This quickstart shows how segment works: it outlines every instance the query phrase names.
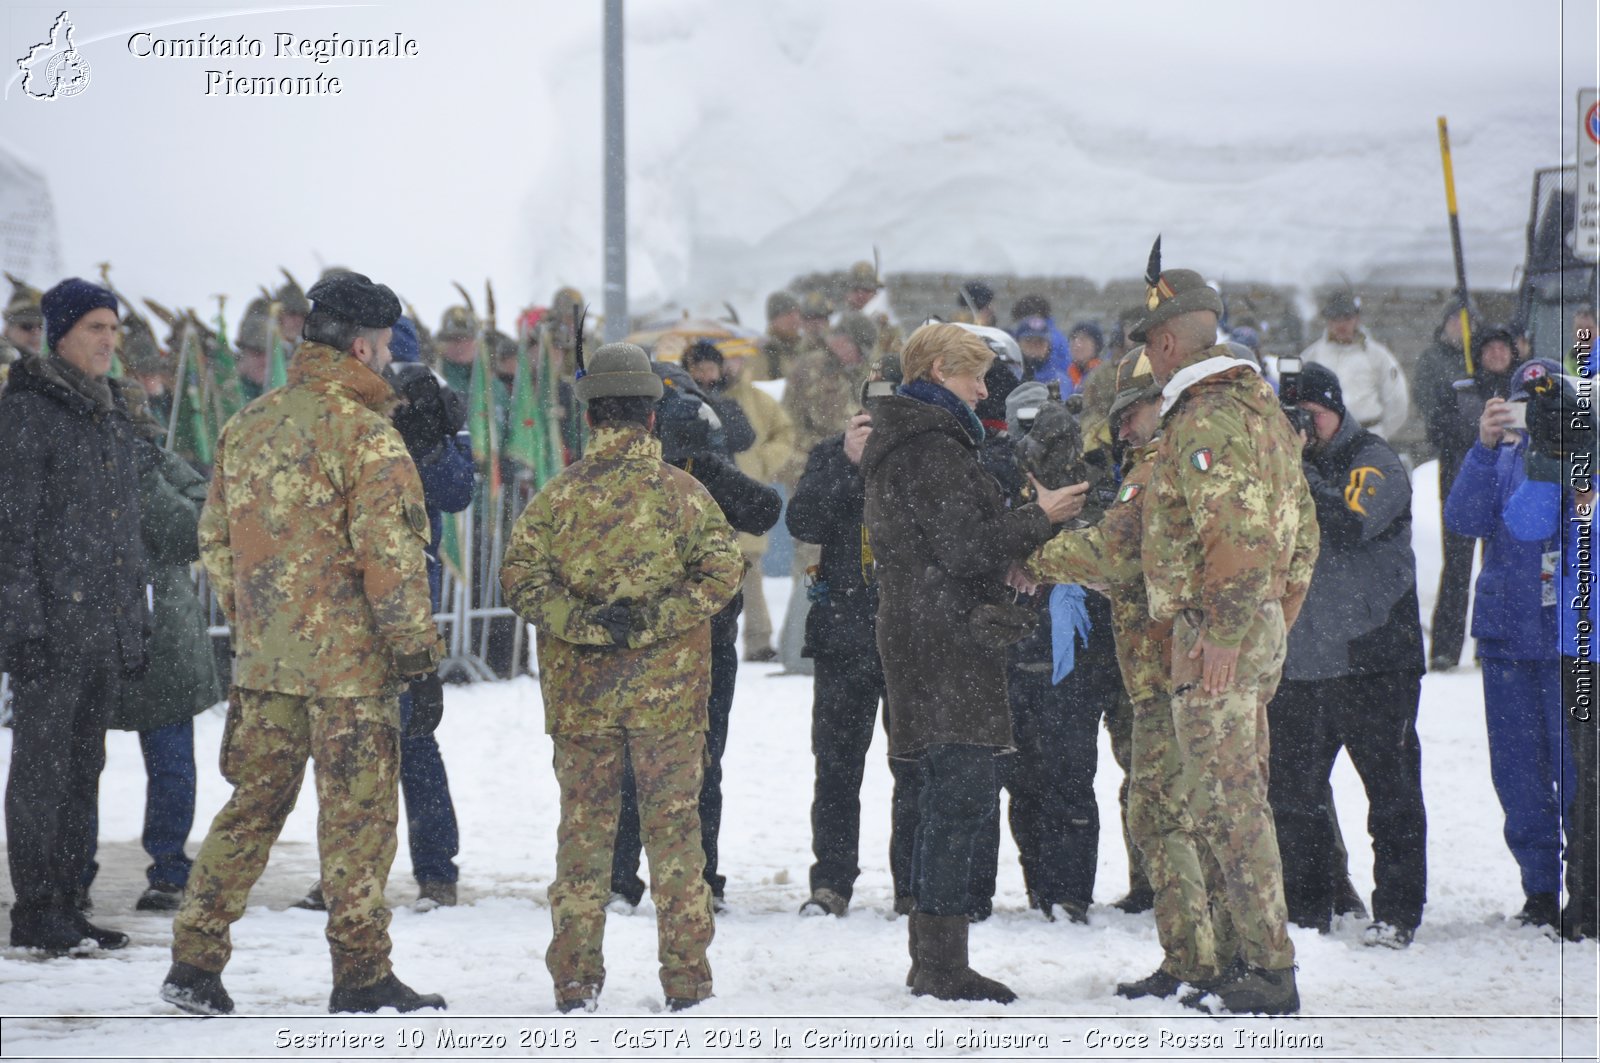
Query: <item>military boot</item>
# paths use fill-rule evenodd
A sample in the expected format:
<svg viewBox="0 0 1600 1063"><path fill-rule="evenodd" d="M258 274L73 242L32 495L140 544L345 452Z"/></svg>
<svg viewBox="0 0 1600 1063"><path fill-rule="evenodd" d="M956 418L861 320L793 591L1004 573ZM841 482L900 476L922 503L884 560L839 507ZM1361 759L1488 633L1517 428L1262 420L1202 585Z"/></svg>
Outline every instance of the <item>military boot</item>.
<svg viewBox="0 0 1600 1063"><path fill-rule="evenodd" d="M1175 996L1185 984L1202 993L1214 989L1219 980L1216 975L1206 978L1181 978L1169 973L1163 968L1158 968L1154 973L1142 979L1132 982L1118 983L1115 989L1116 995L1129 999L1139 999L1149 997L1164 999Z"/></svg>
<svg viewBox="0 0 1600 1063"><path fill-rule="evenodd" d="M1238 976L1220 984L1197 1000L1193 1006L1209 1013L1224 1011L1234 1014L1268 1014L1273 1015L1292 1014L1298 1011L1300 1006L1293 966L1277 970L1249 966Z"/></svg>
<svg viewBox="0 0 1600 1063"><path fill-rule="evenodd" d="M1008 1005L1017 999L1016 994L1002 983L978 974L968 965L968 935L970 924L966 916L937 916L914 912L910 918L918 922L918 952L913 989L914 996L931 996L943 1000L990 1001Z"/></svg>
<svg viewBox="0 0 1600 1063"><path fill-rule="evenodd" d="M233 1001L223 986L219 973L207 971L184 962L173 962L160 989L161 999L191 1014L207 1016L232 1014L234 1007Z"/></svg>
<svg viewBox="0 0 1600 1063"><path fill-rule="evenodd" d="M330 997L329 1013L371 1013L390 1006L399 1012L411 1012L426 1008L446 1010L446 1003L439 994L419 994L404 984L392 972L384 978L368 986L354 987L335 986Z"/></svg>
<svg viewBox="0 0 1600 1063"><path fill-rule="evenodd" d="M568 982L559 989L557 995L557 1011L563 1014L569 1014L580 1010L591 1013L597 1011L601 985L592 983Z"/></svg>

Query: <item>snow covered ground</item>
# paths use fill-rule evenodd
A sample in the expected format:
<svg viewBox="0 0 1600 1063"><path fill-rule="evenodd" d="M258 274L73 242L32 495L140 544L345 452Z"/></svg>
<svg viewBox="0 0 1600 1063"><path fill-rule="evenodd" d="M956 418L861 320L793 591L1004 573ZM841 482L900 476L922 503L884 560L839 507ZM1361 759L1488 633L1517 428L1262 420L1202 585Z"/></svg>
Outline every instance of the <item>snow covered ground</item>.
<svg viewBox="0 0 1600 1063"><path fill-rule="evenodd" d="M914 999L902 984L907 964L904 921L893 917L886 861L890 783L881 738L869 760L864 792L863 874L848 918L799 919L809 861L809 680L747 665L741 673L725 770L724 864L730 905L711 951L717 996L685 1017L662 1013L652 906L608 919L608 983L597 1015L555 1018L542 952L550 934L546 892L553 870L557 794L534 679L450 689L440 734L462 826L462 906L418 915L404 844L390 882L397 973L416 988L445 993L452 1009L444 1015L329 1018L325 1013L330 976L320 914L284 908L314 877L314 794L306 791L235 938L237 953L225 977L242 1018L214 1022L179 1016L155 995L169 960L170 924L164 917L130 911L142 882L143 773L134 735L112 734L100 805L105 868L95 889L99 919L133 934L132 947L104 958L43 960L0 949L0 1047L6 1057L578 1057L1085 1058L1340 1058L1595 1058L1596 947L1558 943L1507 920L1521 903L1516 868L1500 837L1501 816L1489 783L1478 673L1470 668L1425 679L1420 719L1429 823L1430 897L1424 924L1409 951L1362 948L1359 926L1345 925L1326 937L1294 928L1303 1015L1275 1021L1201 1017L1170 1002L1128 1002L1112 995L1115 981L1152 971L1160 955L1151 917L1124 915L1106 906L1126 889L1126 861L1115 819L1118 773L1103 740L1097 785L1103 824L1096 906L1088 926L1046 922L1027 908L1013 847L1005 840L995 916L972 932L974 966L1014 986L1022 1000L1008 1009ZM1369 893L1372 881L1360 780L1342 757L1333 779L1356 884ZM1434 465L1424 465L1416 481L1421 586L1431 599L1438 566ZM214 765L222 719L209 713L198 718L200 833L227 793ZM1026 1034L1048 1037L1047 1047L1010 1052L994 1045ZM464 1036L506 1037L505 1048L451 1049ZM1190 1050L1161 1039L1220 1037L1217 1047ZM767 581L772 607L781 614L787 581ZM382 1046L350 1047L349 1037L383 1037ZM1320 1038L1320 1046L1299 1050L1283 1038ZM1146 1038L1124 1048L1106 1037ZM847 1034L876 1042L825 1040Z"/></svg>

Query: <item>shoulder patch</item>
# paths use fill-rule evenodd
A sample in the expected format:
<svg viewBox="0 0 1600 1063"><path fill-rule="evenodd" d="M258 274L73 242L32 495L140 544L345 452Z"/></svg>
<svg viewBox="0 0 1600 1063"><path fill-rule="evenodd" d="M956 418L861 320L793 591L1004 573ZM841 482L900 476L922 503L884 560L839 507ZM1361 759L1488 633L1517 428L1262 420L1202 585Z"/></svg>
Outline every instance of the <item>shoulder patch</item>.
<svg viewBox="0 0 1600 1063"><path fill-rule="evenodd" d="M1189 460L1193 467L1202 472L1208 472L1214 463L1213 454L1210 448L1200 448L1191 453Z"/></svg>
<svg viewBox="0 0 1600 1063"><path fill-rule="evenodd" d="M1116 499L1118 503L1126 503L1132 501L1141 491L1142 485L1135 483L1125 483L1118 494Z"/></svg>
<svg viewBox="0 0 1600 1063"><path fill-rule="evenodd" d="M1365 517L1366 513L1362 501L1376 494L1377 486L1373 479L1380 481L1386 478L1380 470L1371 466L1363 466L1351 470L1349 482L1344 491L1345 500L1349 509Z"/></svg>
<svg viewBox="0 0 1600 1063"><path fill-rule="evenodd" d="M429 523L425 507L414 502L408 501L404 504L406 520L412 531L425 540L431 540Z"/></svg>

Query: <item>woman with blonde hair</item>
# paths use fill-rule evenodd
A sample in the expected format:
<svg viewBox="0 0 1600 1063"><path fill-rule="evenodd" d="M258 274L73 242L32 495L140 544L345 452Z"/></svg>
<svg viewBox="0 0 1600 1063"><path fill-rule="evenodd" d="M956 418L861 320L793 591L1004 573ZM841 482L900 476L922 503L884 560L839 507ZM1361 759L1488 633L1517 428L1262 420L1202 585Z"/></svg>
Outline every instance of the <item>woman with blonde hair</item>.
<svg viewBox="0 0 1600 1063"><path fill-rule="evenodd" d="M894 395L879 400L861 463L865 484L865 515L880 591L877 636L886 681L891 757L917 760L923 777L912 866L913 911L909 919L913 993L949 1000L1014 1001L1011 989L972 970L967 961L968 886L976 832L997 801L994 755L1012 745L1004 647L1028 633L1033 611L1015 606L1005 582L1008 571L1081 510L1086 484L1048 491L1035 481L1036 501L1008 510L999 486L978 461L984 430L973 409L987 394L983 378L995 354L980 335L959 324L929 323L914 331L901 355L905 382Z"/></svg>

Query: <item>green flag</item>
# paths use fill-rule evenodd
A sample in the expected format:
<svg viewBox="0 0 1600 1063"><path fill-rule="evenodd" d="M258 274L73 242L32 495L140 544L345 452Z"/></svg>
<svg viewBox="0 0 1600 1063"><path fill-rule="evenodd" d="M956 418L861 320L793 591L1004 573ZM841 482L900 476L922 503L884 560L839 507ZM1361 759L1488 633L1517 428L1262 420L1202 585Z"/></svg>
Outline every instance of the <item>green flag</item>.
<svg viewBox="0 0 1600 1063"><path fill-rule="evenodd" d="M529 360L530 353L525 331L518 342L517 363L512 392L509 422L504 447L506 455L532 471L538 484L542 484L540 477L544 462L544 449L540 432L540 412Z"/></svg>
<svg viewBox="0 0 1600 1063"><path fill-rule="evenodd" d="M468 416L468 428L475 456L481 468L485 470L490 500L497 500L500 496L499 447L495 429L495 413L487 337L480 334L469 383Z"/></svg>
<svg viewBox="0 0 1600 1063"><path fill-rule="evenodd" d="M183 327L180 352L185 355L183 379L175 382L177 408L175 412L176 422L175 451L201 464L210 465L213 459L213 438L208 434L204 398L205 368L201 344L192 327Z"/></svg>

